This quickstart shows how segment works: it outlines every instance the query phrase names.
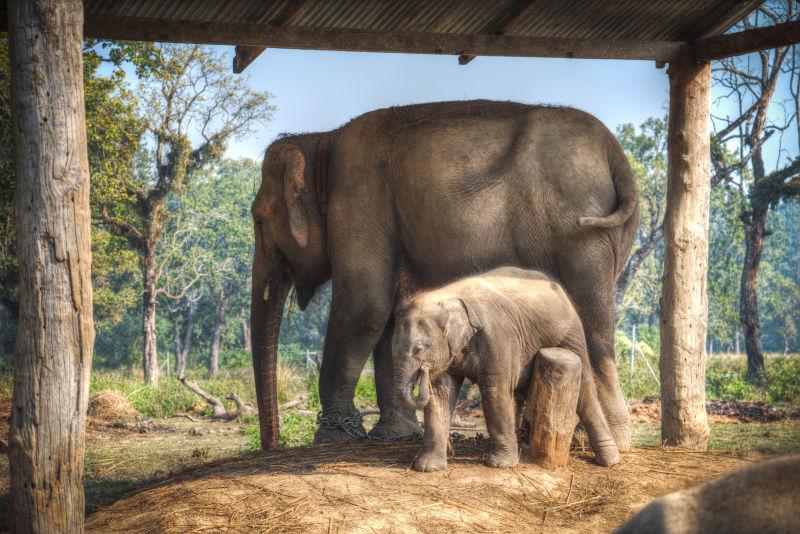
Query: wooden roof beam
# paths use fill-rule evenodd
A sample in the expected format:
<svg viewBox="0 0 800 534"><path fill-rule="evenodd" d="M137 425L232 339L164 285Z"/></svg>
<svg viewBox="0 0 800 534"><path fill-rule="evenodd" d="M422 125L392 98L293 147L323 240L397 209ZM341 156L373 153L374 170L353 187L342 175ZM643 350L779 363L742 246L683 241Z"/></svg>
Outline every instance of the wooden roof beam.
<svg viewBox="0 0 800 534"><path fill-rule="evenodd" d="M544 0L521 0L513 4L502 15L500 24L487 29L486 33L490 34L503 35L507 33L513 33L522 20L526 19L528 15L536 9L540 7ZM458 59L459 65L465 65L477 57L476 55L468 54L461 54Z"/></svg>
<svg viewBox="0 0 800 534"><path fill-rule="evenodd" d="M241 45L253 47L324 50L459 55L466 54L493 56L648 60L669 61L682 43L677 41L608 40L500 35L474 35L402 32L391 32L295 27L202 21L167 20L90 15L86 14L85 33L87 38L228 45Z"/></svg>
<svg viewBox="0 0 800 534"><path fill-rule="evenodd" d="M755 28L739 32L709 37L692 42L694 60L698 62L702 62L755 52L761 50L788 46L800 43L800 21L792 21L767 27Z"/></svg>
<svg viewBox="0 0 800 534"><path fill-rule="evenodd" d="M266 50L266 47L254 46L236 46L233 62L233 72L237 74L243 72L245 68L251 64L258 56ZM297 0L291 3L281 17L283 19L276 23L279 26L290 26L296 23L311 5L312 0Z"/></svg>

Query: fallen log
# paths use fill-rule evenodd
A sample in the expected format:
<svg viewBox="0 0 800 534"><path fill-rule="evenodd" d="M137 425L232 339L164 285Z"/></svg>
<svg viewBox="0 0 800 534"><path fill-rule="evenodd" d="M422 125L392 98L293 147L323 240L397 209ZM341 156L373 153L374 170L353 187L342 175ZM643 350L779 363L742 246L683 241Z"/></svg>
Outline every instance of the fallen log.
<svg viewBox="0 0 800 534"><path fill-rule="evenodd" d="M251 405L244 402L238 394L232 392L225 398L232 401L236 404L237 408L237 415L241 416L254 417L258 415L257 409Z"/></svg>
<svg viewBox="0 0 800 534"><path fill-rule="evenodd" d="M213 413L212 418L217 419L225 419L229 420L235 417L229 413L220 399L208 393L198 386L197 384L186 379L184 375L178 378L178 379L183 385L205 400L213 409Z"/></svg>

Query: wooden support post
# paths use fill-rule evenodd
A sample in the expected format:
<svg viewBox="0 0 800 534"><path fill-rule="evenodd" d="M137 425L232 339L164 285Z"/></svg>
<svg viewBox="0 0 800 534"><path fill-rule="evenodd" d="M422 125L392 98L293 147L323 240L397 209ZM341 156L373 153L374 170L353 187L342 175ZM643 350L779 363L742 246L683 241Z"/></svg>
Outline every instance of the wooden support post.
<svg viewBox="0 0 800 534"><path fill-rule="evenodd" d="M542 348L535 358L530 388L526 404L524 417L530 425L530 443L529 454L533 462L548 468L563 466L568 463L570 447L574 431L578 421L577 411L582 365L578 355L568 350L560 348Z"/></svg>
<svg viewBox="0 0 800 534"><path fill-rule="evenodd" d="M695 63L689 47L684 47L678 59L669 63L670 99L668 137L668 182L667 205L664 219L665 257L662 285L660 332L660 364L662 409L661 438L665 444L703 449L707 446L709 430L705 406L705 346L708 307L706 290L710 180L710 133L709 128L711 69L709 62Z"/></svg>
<svg viewBox="0 0 800 534"><path fill-rule="evenodd" d="M20 313L14 357L14 380L9 447L11 493L11 532L83 532L84 519L84 494L81 482L84 464L84 431L94 335L92 308L89 184L83 84L83 0L21 0L8 3L8 18L11 68L13 157L16 180L15 218L20 276Z"/></svg>

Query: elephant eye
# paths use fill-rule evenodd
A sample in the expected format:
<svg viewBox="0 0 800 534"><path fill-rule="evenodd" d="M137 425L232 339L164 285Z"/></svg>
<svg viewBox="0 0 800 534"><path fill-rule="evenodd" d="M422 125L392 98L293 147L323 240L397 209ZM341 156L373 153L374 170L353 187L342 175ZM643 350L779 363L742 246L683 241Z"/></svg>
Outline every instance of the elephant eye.
<svg viewBox="0 0 800 534"><path fill-rule="evenodd" d="M420 354L425 350L425 346L423 345L417 345L413 348L412 352L414 356L416 356Z"/></svg>

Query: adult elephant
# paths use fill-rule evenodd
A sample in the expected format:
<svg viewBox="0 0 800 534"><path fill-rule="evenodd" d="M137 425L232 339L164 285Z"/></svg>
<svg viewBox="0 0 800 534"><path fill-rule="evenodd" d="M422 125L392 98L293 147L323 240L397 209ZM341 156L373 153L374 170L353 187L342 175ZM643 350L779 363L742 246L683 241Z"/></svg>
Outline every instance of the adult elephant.
<svg viewBox="0 0 800 534"><path fill-rule="evenodd" d="M271 145L264 156L261 186L252 207L255 237L251 306L254 362L263 447L277 445L277 414L275 380L279 326L286 294L293 283L300 307L304 309L320 285L332 278L332 303L319 386L322 409L316 441L343 440L364 432L353 404L354 389L369 354L374 350L380 419L372 435L394 437L418 430L415 415L398 400L391 381L391 317L401 270L417 287L437 287L460 277L508 264L543 271L560 282L570 295L583 323L600 402L619 449L629 448L628 411L619 385L614 356L613 285L629 254L638 221L637 189L628 161L613 135L596 118L575 109L488 101L462 101L389 108L370 112L331 132L282 137Z"/></svg>

